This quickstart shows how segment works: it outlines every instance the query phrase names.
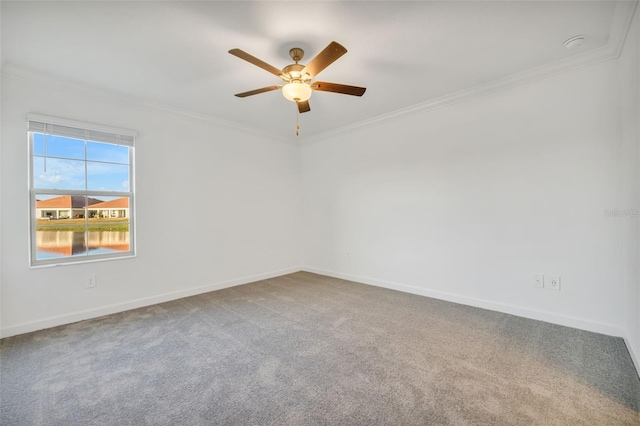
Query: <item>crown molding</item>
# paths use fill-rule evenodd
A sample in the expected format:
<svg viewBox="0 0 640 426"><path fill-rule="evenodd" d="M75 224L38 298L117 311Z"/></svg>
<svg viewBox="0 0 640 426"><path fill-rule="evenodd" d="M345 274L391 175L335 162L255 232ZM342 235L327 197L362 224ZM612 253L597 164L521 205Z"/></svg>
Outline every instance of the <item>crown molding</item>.
<svg viewBox="0 0 640 426"><path fill-rule="evenodd" d="M103 89L90 85L71 81L36 71L23 68L10 64L2 65L0 74L4 77L40 85L51 88L65 90L92 96L120 104L144 108L150 110L174 115L200 122L205 122L215 126L237 131L280 142L291 144L296 141L289 138L262 131L256 128L225 120L213 116L175 107L160 103L142 99L119 92Z"/></svg>
<svg viewBox="0 0 640 426"><path fill-rule="evenodd" d="M485 96L508 89L602 62L618 58L621 53L638 4L639 0L623 0L617 1L611 22L608 41L606 45L547 64L521 72L505 76L495 80L429 100L368 119L327 131L308 136L302 140L303 144L309 144L344 134L355 132L362 129L425 113L434 110Z"/></svg>
<svg viewBox="0 0 640 426"><path fill-rule="evenodd" d="M639 0L619 0L616 5L610 28L609 35L608 45L610 45L615 52L615 58L618 58L621 54L630 28L633 22L634 14L636 11Z"/></svg>

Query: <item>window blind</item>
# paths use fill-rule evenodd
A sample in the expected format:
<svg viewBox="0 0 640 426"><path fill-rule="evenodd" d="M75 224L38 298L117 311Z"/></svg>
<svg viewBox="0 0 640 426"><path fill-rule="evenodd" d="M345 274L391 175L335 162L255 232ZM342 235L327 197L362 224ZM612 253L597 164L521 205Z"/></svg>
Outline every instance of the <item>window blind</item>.
<svg viewBox="0 0 640 426"><path fill-rule="evenodd" d="M134 146L135 140L137 132L131 130L115 128L88 123L76 122L69 120L43 116L40 115L28 114L28 130L34 132L53 135L94 141L99 142L110 143L129 146Z"/></svg>

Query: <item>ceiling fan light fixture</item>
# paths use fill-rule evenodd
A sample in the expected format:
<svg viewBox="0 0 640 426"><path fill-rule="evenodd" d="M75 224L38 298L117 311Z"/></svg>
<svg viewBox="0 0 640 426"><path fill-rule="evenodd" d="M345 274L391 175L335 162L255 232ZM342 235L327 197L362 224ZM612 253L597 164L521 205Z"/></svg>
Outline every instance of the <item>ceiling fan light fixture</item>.
<svg viewBox="0 0 640 426"><path fill-rule="evenodd" d="M290 82L292 83L285 84L282 88L282 93L285 98L291 101L298 102L302 102L308 100L311 96L312 90L309 84L298 82Z"/></svg>

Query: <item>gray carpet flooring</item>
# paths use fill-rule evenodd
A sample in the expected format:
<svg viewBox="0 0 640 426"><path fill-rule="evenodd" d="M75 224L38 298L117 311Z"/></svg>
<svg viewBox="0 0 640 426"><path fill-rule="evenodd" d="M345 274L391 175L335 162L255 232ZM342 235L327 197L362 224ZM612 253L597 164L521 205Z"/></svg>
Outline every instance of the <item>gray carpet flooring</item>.
<svg viewBox="0 0 640 426"><path fill-rule="evenodd" d="M5 425L384 425L523 425L640 425L640 382L622 339L318 275L303 272L1 340L0 345L0 424Z"/></svg>

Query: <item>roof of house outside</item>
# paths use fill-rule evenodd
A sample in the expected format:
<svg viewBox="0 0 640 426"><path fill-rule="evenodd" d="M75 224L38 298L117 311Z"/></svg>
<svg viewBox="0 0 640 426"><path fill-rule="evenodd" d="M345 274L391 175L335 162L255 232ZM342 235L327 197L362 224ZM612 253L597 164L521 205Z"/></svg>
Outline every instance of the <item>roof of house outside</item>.
<svg viewBox="0 0 640 426"><path fill-rule="evenodd" d="M106 209L125 208L129 208L129 198L127 197L120 198L108 201L100 202L96 204L91 205L91 209Z"/></svg>
<svg viewBox="0 0 640 426"><path fill-rule="evenodd" d="M36 208L83 208L87 205L91 206L102 202L101 200L90 197L87 197L79 195L66 195L44 200L36 200Z"/></svg>

